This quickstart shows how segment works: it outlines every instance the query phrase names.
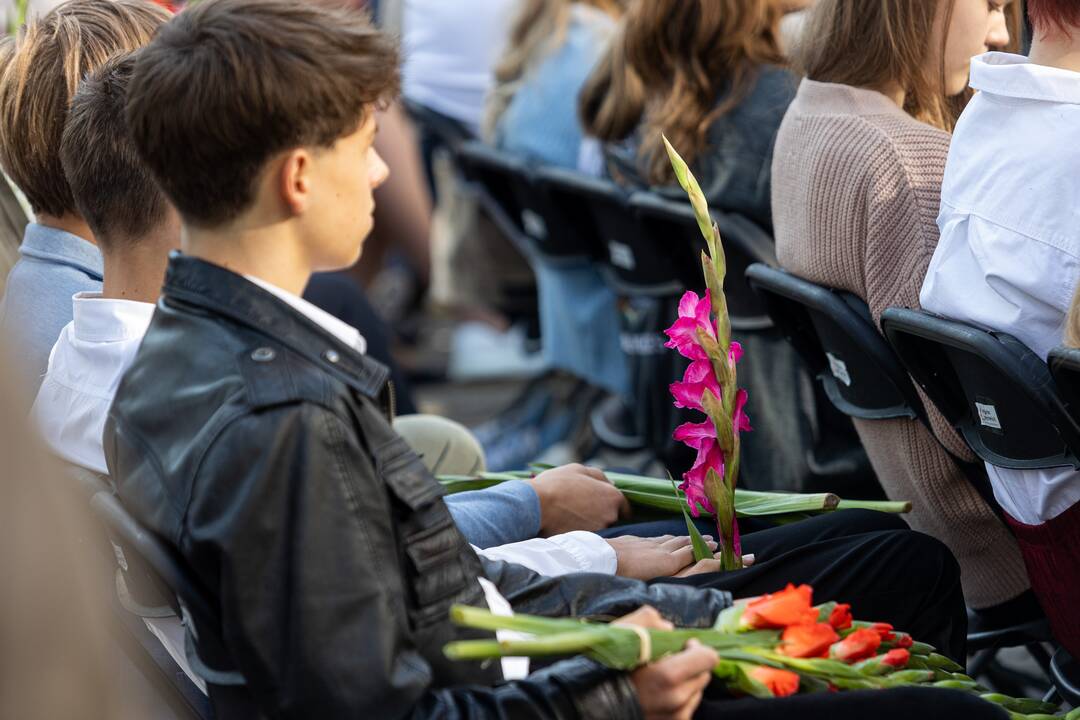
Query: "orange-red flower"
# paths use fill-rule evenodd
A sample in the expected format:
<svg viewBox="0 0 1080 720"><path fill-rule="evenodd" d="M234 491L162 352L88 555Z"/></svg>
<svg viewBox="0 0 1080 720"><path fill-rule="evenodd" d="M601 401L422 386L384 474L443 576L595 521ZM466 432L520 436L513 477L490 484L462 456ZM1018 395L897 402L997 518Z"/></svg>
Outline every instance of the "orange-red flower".
<svg viewBox="0 0 1080 720"><path fill-rule="evenodd" d="M910 659L910 654L908 650L899 648L888 651L882 659L882 663L893 668L900 669L906 667Z"/></svg>
<svg viewBox="0 0 1080 720"><path fill-rule="evenodd" d="M837 630L843 630L852 627L853 620L850 605L843 603L838 603L832 610L828 619L829 624Z"/></svg>
<svg viewBox="0 0 1080 720"><path fill-rule="evenodd" d="M818 611L811 606L812 590L808 585L795 586L790 583L784 590L756 598L746 606L741 621L743 627L755 629L780 629L795 625L812 625L818 622Z"/></svg>
<svg viewBox="0 0 1080 720"><path fill-rule="evenodd" d="M818 623L813 625L799 625L791 626L784 630L781 638L782 642L777 651L788 656L798 658L806 658L827 657L831 645L839 640L839 636L830 624Z"/></svg>
<svg viewBox="0 0 1080 720"><path fill-rule="evenodd" d="M762 666L758 666L751 669L748 673L749 677L765 686L775 697L784 697L792 695L798 691L800 680L798 674L785 670Z"/></svg>
<svg viewBox="0 0 1080 720"><path fill-rule="evenodd" d="M871 629L877 633L883 642L893 642L896 638L893 626L888 623L877 622L872 624L870 629Z"/></svg>
<svg viewBox="0 0 1080 720"><path fill-rule="evenodd" d="M829 653L831 658L851 663L873 657L882 643L879 633L872 629L865 628L857 630L841 641L831 646Z"/></svg>

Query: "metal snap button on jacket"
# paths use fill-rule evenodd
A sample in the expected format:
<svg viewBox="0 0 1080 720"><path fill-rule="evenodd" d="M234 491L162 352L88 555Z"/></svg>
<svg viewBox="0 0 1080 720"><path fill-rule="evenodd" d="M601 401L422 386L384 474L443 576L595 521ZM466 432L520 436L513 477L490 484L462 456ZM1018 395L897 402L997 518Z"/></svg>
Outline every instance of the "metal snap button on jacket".
<svg viewBox="0 0 1080 720"><path fill-rule="evenodd" d="M328 349L323 352L323 356L325 360L331 363L335 364L339 362L340 356L338 352L332 349Z"/></svg>
<svg viewBox="0 0 1080 720"><path fill-rule="evenodd" d="M259 347L250 354L253 361L260 362L270 362L276 357L276 353L272 348L266 347Z"/></svg>

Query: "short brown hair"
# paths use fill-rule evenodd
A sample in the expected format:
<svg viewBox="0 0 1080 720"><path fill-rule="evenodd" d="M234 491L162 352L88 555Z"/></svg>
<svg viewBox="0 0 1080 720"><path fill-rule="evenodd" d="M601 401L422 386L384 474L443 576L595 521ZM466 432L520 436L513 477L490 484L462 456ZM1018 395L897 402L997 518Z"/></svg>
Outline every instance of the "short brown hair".
<svg viewBox="0 0 1080 720"><path fill-rule="evenodd" d="M127 128L125 116L126 93L134 66L134 54L125 54L111 59L83 82L72 101L60 148L60 158L78 210L93 232L98 243L108 250L110 243L137 240L146 235L165 219L168 205L145 163L139 158Z"/></svg>
<svg viewBox="0 0 1080 720"><path fill-rule="evenodd" d="M116 53L134 50L148 42L157 28L170 17L165 9L144 0L68 0L39 19L29 22L17 36L0 41L0 165L27 197L34 212L60 216L77 210L57 153L70 101L83 77Z"/></svg>
<svg viewBox="0 0 1080 720"><path fill-rule="evenodd" d="M398 87L398 55L395 43L372 25L364 13L319 3L290 0L206 0L177 15L139 55L128 96L127 117L138 150L187 224L203 227L217 226L234 218L252 203L256 178L273 154L301 146L329 146L358 128L368 107L394 97Z"/></svg>

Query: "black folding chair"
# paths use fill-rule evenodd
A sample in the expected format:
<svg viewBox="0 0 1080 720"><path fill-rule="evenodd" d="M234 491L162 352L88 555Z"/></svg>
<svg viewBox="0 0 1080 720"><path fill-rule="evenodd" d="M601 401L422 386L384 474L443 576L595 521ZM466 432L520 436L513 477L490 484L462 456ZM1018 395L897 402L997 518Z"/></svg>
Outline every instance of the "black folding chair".
<svg viewBox="0 0 1080 720"><path fill-rule="evenodd" d="M1006 468L1029 469L1070 466L1080 470L1080 426L1068 412L1045 362L1011 335L941 318L923 311L889 308L883 313L882 324L886 336L906 368L947 419L958 430L977 456L989 463Z"/></svg>
<svg viewBox="0 0 1080 720"><path fill-rule="evenodd" d="M216 688L237 688L244 685L244 678L232 668L222 638L220 619L210 595L190 572L180 554L137 522L126 510L111 491L95 493L89 504L106 528L120 569L118 576L118 594L123 598L124 606L134 617L162 617L159 611L170 610L182 618L186 631L185 657L193 671L205 680L212 694ZM211 719L214 715L211 701L177 668L183 697L195 717ZM158 648L164 649L154 638Z"/></svg>
<svg viewBox="0 0 1080 720"><path fill-rule="evenodd" d="M1069 466L1080 469L1080 426L1068 412L1045 362L1011 335L909 309L889 308L883 313L882 324L885 335L909 373L981 460L999 467L1029 469ZM1051 640L1045 623L1033 620L1019 639L1009 636L992 638L992 646L1003 646L1025 640L1035 659L1052 675L1052 665L1044 650L1029 643Z"/></svg>
<svg viewBox="0 0 1080 720"><path fill-rule="evenodd" d="M701 252L706 248L691 205L685 201L677 202L650 192L637 192L630 197L629 205L645 231L629 237L630 242L646 240L642 246L632 248L640 263L660 278L677 278L684 289L702 286ZM771 237L756 224L740 215L732 213L714 213L713 218L719 228L723 241L727 267L725 291L732 328L737 331L766 330L773 325L759 296L752 290L745 277L746 268L755 263L776 264L775 245Z"/></svg>
<svg viewBox="0 0 1080 720"><path fill-rule="evenodd" d="M821 383L828 398L836 408L849 417L873 420L900 418L925 420L925 411L910 378L892 350L875 327L866 303L852 294L819 286L782 270L762 264L753 264L746 273L749 284L761 297L766 311Z"/></svg>

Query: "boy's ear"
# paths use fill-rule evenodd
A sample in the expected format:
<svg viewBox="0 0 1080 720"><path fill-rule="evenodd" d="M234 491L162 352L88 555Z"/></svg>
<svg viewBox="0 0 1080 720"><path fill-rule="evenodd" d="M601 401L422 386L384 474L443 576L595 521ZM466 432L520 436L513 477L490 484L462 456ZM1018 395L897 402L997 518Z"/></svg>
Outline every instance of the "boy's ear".
<svg viewBox="0 0 1080 720"><path fill-rule="evenodd" d="M287 211L293 215L300 215L304 213L310 202L312 186L312 178L311 174L313 169L312 158L309 152L301 147L290 151L284 155L279 168L280 195Z"/></svg>

